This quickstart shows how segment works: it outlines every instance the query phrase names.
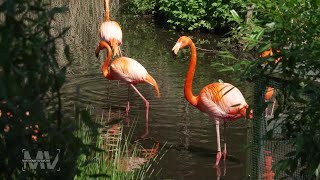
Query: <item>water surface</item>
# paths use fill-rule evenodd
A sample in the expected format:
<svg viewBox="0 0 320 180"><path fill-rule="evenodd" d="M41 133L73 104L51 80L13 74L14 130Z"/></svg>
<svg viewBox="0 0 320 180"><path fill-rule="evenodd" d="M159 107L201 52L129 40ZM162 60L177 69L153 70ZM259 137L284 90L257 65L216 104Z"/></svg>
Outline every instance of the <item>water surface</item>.
<svg viewBox="0 0 320 180"><path fill-rule="evenodd" d="M150 136L156 138L162 145L166 143L171 147L156 168L162 170L156 178L163 179L217 179L216 167L214 167L216 151L216 135L214 123L204 114L190 105L185 99L183 93L183 88L189 61L189 50L183 50L175 60L171 56L171 49L181 35L190 35L198 48L214 49L218 39L212 35L196 33L188 33L184 34L157 27L151 17L138 17L130 15L124 15L114 10L111 14L111 19L120 22L123 32L123 42L122 49L124 55L138 60L157 81L161 94L161 98L157 98L154 88L147 84L140 84L136 86L139 90L150 102L149 121L149 130ZM65 114L72 114L75 101L78 100L82 106L91 105L99 116L103 113L107 116L110 106L113 114L123 117L127 99L127 84L107 80L102 76L101 68L106 51L100 52L100 58L96 59L94 51L99 42L98 33L98 28L103 19L103 1L99 2L91 0L81 2L73 0L69 1L62 0L55 3L60 4L67 3L70 9L68 13L62 17L57 18L58 22L64 26L70 26L67 41L71 48L73 64L68 70L67 81L62 90L64 109ZM224 179L247 179L247 153L245 149L247 142L247 121L242 119L228 124L227 140L228 144L228 157L226 161L226 173ZM215 59L214 53L198 50L198 59L193 86L193 93L197 95L203 86L220 79L226 82L232 83L242 91L245 97L249 97L250 91L247 84L237 82L237 74L219 72L210 65ZM145 107L141 98L130 88L130 96L131 109L129 116L130 121L137 120L137 125L135 130L134 139L144 132L145 122ZM111 7L122 7L114 1ZM223 164L221 160L221 170L223 175ZM221 138L223 134L223 128L221 128ZM79 94L75 92L79 87ZM61 54L62 63L64 58Z"/></svg>

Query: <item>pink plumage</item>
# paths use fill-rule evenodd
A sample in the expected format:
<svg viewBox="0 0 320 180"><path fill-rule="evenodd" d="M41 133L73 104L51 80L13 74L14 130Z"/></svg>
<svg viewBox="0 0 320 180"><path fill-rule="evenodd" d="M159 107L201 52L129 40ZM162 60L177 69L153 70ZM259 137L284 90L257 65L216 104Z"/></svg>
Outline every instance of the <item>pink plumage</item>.
<svg viewBox="0 0 320 180"><path fill-rule="evenodd" d="M240 118L246 115L241 113L242 109L246 109L248 106L242 94L239 89L232 85L228 83L224 83L216 82L218 83L213 83L204 87L200 93L198 97L199 99L198 106L200 110L207 113L211 117L217 118L220 122L227 121L232 121Z"/></svg>
<svg viewBox="0 0 320 180"><path fill-rule="evenodd" d="M148 135L148 121L149 103L141 93L137 89L134 85L138 83L147 83L154 86L159 98L160 94L157 84L155 80L140 63L135 60L131 58L125 57L121 57L117 58L109 65L110 59L111 61L112 52L109 44L104 41L100 41L99 45L96 50L96 56L98 57L100 50L105 48L108 51L106 59L102 68L103 74L107 79L112 80L119 80L126 83L134 89L137 93L144 101L146 105L146 130L144 136ZM126 114L128 117L129 108L130 110L129 99L126 108ZM129 92L128 95L129 97Z"/></svg>
<svg viewBox="0 0 320 180"><path fill-rule="evenodd" d="M113 21L106 21L101 24L99 33L100 35L100 40L106 41L109 42L113 39L116 39L119 46L122 44L122 31L120 26L117 22Z"/></svg>
<svg viewBox="0 0 320 180"><path fill-rule="evenodd" d="M113 48L114 52L114 56L119 55L121 55L120 46L122 43L122 31L120 25L115 21L110 21L109 16L109 0L105 0L104 2L105 14L105 20L101 25L99 31L100 40L105 41Z"/></svg>
<svg viewBox="0 0 320 180"><path fill-rule="evenodd" d="M189 67L185 83L184 90L184 95L188 102L201 111L206 113L214 120L216 125L217 141L217 148L218 150L216 158L216 163L217 168L222 155L221 153L220 138L219 126L220 122L226 123L226 121L230 121L238 119L246 116L246 111L248 106L241 92L234 86L228 83L224 83L220 82L210 84L204 87L201 91L198 96L194 96L192 92L192 83L194 75L196 64L196 48L194 44L190 38L185 36L181 36L178 40L174 47L171 49L176 56L180 48L190 47L191 55ZM224 152L223 150L224 160L226 157L226 141L224 144Z"/></svg>

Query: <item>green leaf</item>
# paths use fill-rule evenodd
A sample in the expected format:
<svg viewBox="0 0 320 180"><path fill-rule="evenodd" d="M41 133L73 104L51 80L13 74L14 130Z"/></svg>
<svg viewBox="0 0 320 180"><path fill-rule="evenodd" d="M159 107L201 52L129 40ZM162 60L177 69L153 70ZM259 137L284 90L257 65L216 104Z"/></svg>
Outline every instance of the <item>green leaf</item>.
<svg viewBox="0 0 320 180"><path fill-rule="evenodd" d="M234 57L230 52L226 51L219 51L218 54L218 56L228 59L231 59L236 60L238 59Z"/></svg>
<svg viewBox="0 0 320 180"><path fill-rule="evenodd" d="M266 27L272 29L275 27L275 22L273 22L265 24Z"/></svg>
<svg viewBox="0 0 320 180"><path fill-rule="evenodd" d="M263 44L262 46L261 44L258 50L258 54L260 54L266 50L270 49L271 45L272 44Z"/></svg>
<svg viewBox="0 0 320 180"><path fill-rule="evenodd" d="M241 19L237 12L233 9L230 11L234 21L235 21L239 24L240 24L242 20Z"/></svg>
<svg viewBox="0 0 320 180"><path fill-rule="evenodd" d="M226 72L230 71L234 72L235 71L233 67L226 67L217 71L220 72Z"/></svg>

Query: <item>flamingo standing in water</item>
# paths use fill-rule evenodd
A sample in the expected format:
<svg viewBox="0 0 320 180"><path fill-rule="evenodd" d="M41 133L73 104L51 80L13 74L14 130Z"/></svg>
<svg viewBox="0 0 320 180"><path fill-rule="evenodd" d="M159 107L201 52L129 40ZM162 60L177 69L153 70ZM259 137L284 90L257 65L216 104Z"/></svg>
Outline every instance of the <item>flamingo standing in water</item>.
<svg viewBox="0 0 320 180"><path fill-rule="evenodd" d="M148 121L149 103L146 99L138 90L134 85L138 83L148 83L154 87L159 97L160 97L160 93L157 84L155 80L140 63L133 59L126 57L120 57L112 61L109 68L108 67L111 58L112 52L109 44L104 41L100 41L99 45L95 52L98 59L100 50L107 49L107 56L102 68L103 74L107 79L112 80L118 80L128 83L128 88L131 86L143 100L146 106L146 127L145 134L141 137L145 137L149 133L148 128ZM130 108L129 99L126 108L126 113L127 117Z"/></svg>
<svg viewBox="0 0 320 180"><path fill-rule="evenodd" d="M114 53L114 56L121 54L120 46L122 43L122 31L120 25L115 21L110 21L109 14L109 0L104 0L105 18L105 20L101 25L99 30L100 40L105 41L110 44L110 45L113 49Z"/></svg>
<svg viewBox="0 0 320 180"><path fill-rule="evenodd" d="M232 121L238 119L242 117L246 117L246 112L248 105L245 100L241 92L234 86L228 83L216 82L208 85L203 88L198 96L194 96L192 92L192 83L194 75L196 64L196 49L195 45L191 39L187 36L183 36L178 39L172 50L176 56L180 48L190 47L191 51L191 55L189 67L184 87L184 93L185 97L190 104L197 108L201 111L206 113L214 120L216 125L217 141L217 150L216 161L215 165L218 167L219 162L223 154L225 161L227 152L226 147L226 142L224 142L224 149L222 154L221 152L220 139L219 124L223 122L224 124L224 132L226 129L226 121Z"/></svg>

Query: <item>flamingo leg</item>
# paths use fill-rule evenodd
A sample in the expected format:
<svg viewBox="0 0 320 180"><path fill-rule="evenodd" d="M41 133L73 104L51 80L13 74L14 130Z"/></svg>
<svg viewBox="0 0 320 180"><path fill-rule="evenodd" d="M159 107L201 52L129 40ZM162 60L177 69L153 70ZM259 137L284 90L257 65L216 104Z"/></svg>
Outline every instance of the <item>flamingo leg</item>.
<svg viewBox="0 0 320 180"><path fill-rule="evenodd" d="M130 110L130 104L129 99L130 101L130 95L129 90L130 86L128 86L128 92L127 99L126 112L126 117L128 117L128 114Z"/></svg>
<svg viewBox="0 0 320 180"><path fill-rule="evenodd" d="M128 86L128 94L127 98L126 113L126 121L128 127L129 125L129 118L130 104L130 93L129 95L130 86Z"/></svg>
<svg viewBox="0 0 320 180"><path fill-rule="evenodd" d="M148 135L149 134L148 127L148 117L149 107L149 103L141 93L136 88L133 84L130 84L131 86L138 94L143 100L145 102L146 108L146 125L145 134L142 135L142 137L144 137Z"/></svg>
<svg viewBox="0 0 320 180"><path fill-rule="evenodd" d="M265 110L265 117L271 116L270 107L270 103L271 105L270 99L269 101L265 101L267 102L267 106ZM271 110L272 112L272 109Z"/></svg>
<svg viewBox="0 0 320 180"><path fill-rule="evenodd" d="M227 152L226 147L226 141L227 143L226 136L226 123L224 120L224 149L222 154L223 156L224 162L226 159Z"/></svg>
<svg viewBox="0 0 320 180"><path fill-rule="evenodd" d="M268 104L265 110L265 117L268 117Z"/></svg>
<svg viewBox="0 0 320 180"><path fill-rule="evenodd" d="M276 98L274 98L274 99L271 110L271 114L270 114L272 117L274 110L275 105L276 103Z"/></svg>
<svg viewBox="0 0 320 180"><path fill-rule="evenodd" d="M216 161L215 165L218 166L220 160L222 155L221 152L220 137L219 124L219 120L215 120L216 125L217 141L217 150Z"/></svg>

